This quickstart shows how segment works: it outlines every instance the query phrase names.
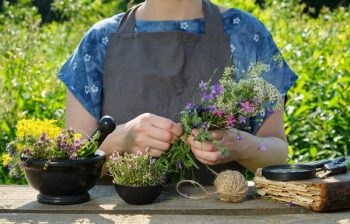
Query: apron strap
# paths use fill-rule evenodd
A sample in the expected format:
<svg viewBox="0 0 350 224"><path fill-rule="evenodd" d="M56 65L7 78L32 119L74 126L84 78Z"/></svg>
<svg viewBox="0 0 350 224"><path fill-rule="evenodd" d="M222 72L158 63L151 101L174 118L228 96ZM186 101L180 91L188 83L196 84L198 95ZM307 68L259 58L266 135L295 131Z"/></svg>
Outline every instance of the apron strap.
<svg viewBox="0 0 350 224"><path fill-rule="evenodd" d="M208 34L223 33L224 31L221 15L219 8L214 4L208 0L202 0L202 5L203 13L205 24L205 33ZM117 32L122 33L127 33L134 32L135 26L136 25L135 14L137 10L143 3L141 3L129 9L122 18L119 25Z"/></svg>

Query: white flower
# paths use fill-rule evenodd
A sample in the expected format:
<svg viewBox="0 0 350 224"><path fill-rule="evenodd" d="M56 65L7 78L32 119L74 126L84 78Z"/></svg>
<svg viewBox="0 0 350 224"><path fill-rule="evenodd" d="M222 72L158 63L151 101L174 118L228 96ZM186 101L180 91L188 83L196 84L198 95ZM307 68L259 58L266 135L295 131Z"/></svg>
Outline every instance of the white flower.
<svg viewBox="0 0 350 224"><path fill-rule="evenodd" d="M92 94L98 92L98 87L94 85L90 86L85 86L85 93L87 94L91 93Z"/></svg>
<svg viewBox="0 0 350 224"><path fill-rule="evenodd" d="M235 24L239 24L240 22L240 18L236 17L238 18L233 19L233 23Z"/></svg>
<svg viewBox="0 0 350 224"><path fill-rule="evenodd" d="M257 43L259 40L259 35L257 34L254 35L254 39Z"/></svg>
<svg viewBox="0 0 350 224"><path fill-rule="evenodd" d="M189 26L188 26L187 22L182 22L180 26L181 29L186 30L187 30Z"/></svg>
<svg viewBox="0 0 350 224"><path fill-rule="evenodd" d="M89 86L85 86L85 93L88 94L90 93L90 87Z"/></svg>
<svg viewBox="0 0 350 224"><path fill-rule="evenodd" d="M89 62L91 58L92 57L88 54L85 54L84 59L85 62Z"/></svg>
<svg viewBox="0 0 350 224"><path fill-rule="evenodd" d="M102 42L106 47L109 41L108 37L106 36L102 38Z"/></svg>
<svg viewBox="0 0 350 224"><path fill-rule="evenodd" d="M91 93L95 93L98 92L98 87L94 85L92 86L91 86L90 90L91 88Z"/></svg>
<svg viewBox="0 0 350 224"><path fill-rule="evenodd" d="M232 54L236 49L234 45L232 44L230 45L231 51Z"/></svg>
<svg viewBox="0 0 350 224"><path fill-rule="evenodd" d="M77 62L74 62L72 68L74 72L77 68Z"/></svg>

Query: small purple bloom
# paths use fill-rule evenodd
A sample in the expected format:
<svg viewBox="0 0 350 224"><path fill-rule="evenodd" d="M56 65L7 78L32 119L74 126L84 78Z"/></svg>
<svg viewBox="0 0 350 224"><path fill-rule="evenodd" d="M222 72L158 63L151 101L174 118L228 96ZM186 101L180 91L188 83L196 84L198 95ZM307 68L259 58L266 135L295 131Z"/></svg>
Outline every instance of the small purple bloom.
<svg viewBox="0 0 350 224"><path fill-rule="evenodd" d="M234 126L236 122L236 120L234 116L232 115L231 115L227 117L227 127L234 127Z"/></svg>
<svg viewBox="0 0 350 224"><path fill-rule="evenodd" d="M207 101L211 99L211 95L205 92L203 92L202 95L202 101Z"/></svg>
<svg viewBox="0 0 350 224"><path fill-rule="evenodd" d="M241 135L237 134L236 138L234 138L238 141L241 141L242 139Z"/></svg>
<svg viewBox="0 0 350 224"><path fill-rule="evenodd" d="M215 108L214 105L209 105L209 110L211 113L214 112Z"/></svg>
<svg viewBox="0 0 350 224"><path fill-rule="evenodd" d="M46 139L46 134L44 133L43 132L40 136L40 141L45 141Z"/></svg>
<svg viewBox="0 0 350 224"><path fill-rule="evenodd" d="M202 128L206 131L208 131L209 127L209 123L205 122L202 123Z"/></svg>
<svg viewBox="0 0 350 224"><path fill-rule="evenodd" d="M258 148L258 150L262 151L266 151L266 149L265 145L261 144L260 144Z"/></svg>
<svg viewBox="0 0 350 224"><path fill-rule="evenodd" d="M242 124L246 124L246 120L247 118L243 116L240 115L239 118L239 123Z"/></svg>
<svg viewBox="0 0 350 224"><path fill-rule="evenodd" d="M289 207L291 207L295 205L293 202L288 202L286 205Z"/></svg>
<svg viewBox="0 0 350 224"><path fill-rule="evenodd" d="M202 80L201 80L199 85L202 90L206 90L207 86L207 83Z"/></svg>
<svg viewBox="0 0 350 224"><path fill-rule="evenodd" d="M246 111L250 113L253 111L253 108L248 101L246 102L241 103L242 108L241 109L240 111L248 110Z"/></svg>
<svg viewBox="0 0 350 224"><path fill-rule="evenodd" d="M254 98L254 100L253 98L254 104L258 105L260 103L258 98Z"/></svg>
<svg viewBox="0 0 350 224"><path fill-rule="evenodd" d="M223 87L222 89L221 84L217 83L219 84L216 84L210 87L211 91L211 92L213 95L215 97L221 94L223 90Z"/></svg>
<svg viewBox="0 0 350 224"><path fill-rule="evenodd" d="M274 110L270 108L269 110L268 108L268 114L272 114L274 111Z"/></svg>
<svg viewBox="0 0 350 224"><path fill-rule="evenodd" d="M192 108L192 103L187 103L185 107L185 109L189 109L188 110Z"/></svg>
<svg viewBox="0 0 350 224"><path fill-rule="evenodd" d="M181 170L183 169L183 165L181 161L179 160L177 163L178 168Z"/></svg>
<svg viewBox="0 0 350 224"><path fill-rule="evenodd" d="M214 115L219 116L217 117L222 117L224 115L223 111L219 110L215 110L217 111L214 111Z"/></svg>

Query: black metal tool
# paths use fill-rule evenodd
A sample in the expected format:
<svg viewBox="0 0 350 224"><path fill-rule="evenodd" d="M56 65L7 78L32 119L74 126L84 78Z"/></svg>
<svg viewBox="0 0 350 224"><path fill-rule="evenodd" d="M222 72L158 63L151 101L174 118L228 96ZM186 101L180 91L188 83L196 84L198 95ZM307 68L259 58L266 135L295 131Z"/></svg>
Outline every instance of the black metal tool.
<svg viewBox="0 0 350 224"><path fill-rule="evenodd" d="M350 157L347 158L343 157L339 157L333 160L326 160L328 159L308 163L300 164L281 165L271 166L266 167L262 169L262 174L266 179L273 180L285 181L302 180L314 178L316 176L321 178L325 178L335 174L346 173L349 168L350 170Z"/></svg>
<svg viewBox="0 0 350 224"><path fill-rule="evenodd" d="M320 178L324 178L329 177L329 176L338 174L345 173L347 172L348 168L347 164L350 162L350 157L347 158L343 157L339 157L328 163L324 165L324 166L317 170L318 174L318 175Z"/></svg>
<svg viewBox="0 0 350 224"><path fill-rule="evenodd" d="M97 137L98 146L100 146L107 136L115 130L116 126L116 124L113 118L113 117L106 115L107 116L103 116L99 121L97 125L97 127L93 133L91 138L93 138L94 135L98 133L99 135L98 139Z"/></svg>

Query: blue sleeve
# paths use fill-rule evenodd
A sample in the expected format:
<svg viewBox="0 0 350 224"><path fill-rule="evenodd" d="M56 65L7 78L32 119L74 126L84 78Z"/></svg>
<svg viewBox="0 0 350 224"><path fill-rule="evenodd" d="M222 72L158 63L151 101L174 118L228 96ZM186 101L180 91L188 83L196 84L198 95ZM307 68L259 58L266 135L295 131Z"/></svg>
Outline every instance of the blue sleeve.
<svg viewBox="0 0 350 224"><path fill-rule="evenodd" d="M89 113L98 121L101 115L101 111L103 88L102 90L103 82L103 71L106 49L109 39L110 34L117 29L121 15L120 13L119 15L104 20L94 25L85 35L71 56L61 68L57 75L58 77L66 86Z"/></svg>
<svg viewBox="0 0 350 224"><path fill-rule="evenodd" d="M292 70L287 63L280 52L268 30L261 24L262 28L261 33L259 36L259 43L257 49L257 62L261 62L268 65L269 71L262 74L265 80L274 85L279 91L281 96L286 96L288 91L296 81L298 77Z"/></svg>
<svg viewBox="0 0 350 224"><path fill-rule="evenodd" d="M269 68L267 72L262 73L262 77L267 81L272 84L277 88L279 92L281 97L286 97L288 91L296 81L298 77L294 72L289 66L283 57L275 43L270 33L260 21L256 20L258 24L256 27L259 27L259 32L252 37L253 41L257 43L256 62L266 64ZM272 112L267 108L264 113L254 118L250 121L250 125L252 133L256 134L262 124L266 119ZM269 108L272 106L270 103Z"/></svg>

